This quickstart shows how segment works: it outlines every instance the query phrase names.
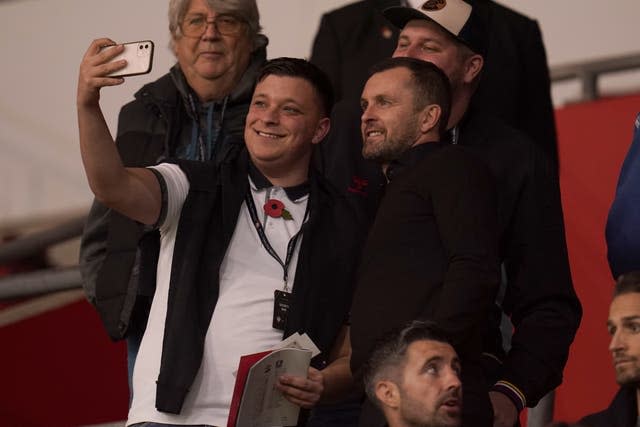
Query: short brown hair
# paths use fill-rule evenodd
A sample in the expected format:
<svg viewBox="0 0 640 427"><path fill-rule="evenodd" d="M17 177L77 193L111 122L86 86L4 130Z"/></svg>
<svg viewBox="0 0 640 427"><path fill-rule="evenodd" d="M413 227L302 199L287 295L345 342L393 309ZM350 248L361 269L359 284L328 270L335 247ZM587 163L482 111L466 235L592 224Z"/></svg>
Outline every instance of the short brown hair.
<svg viewBox="0 0 640 427"><path fill-rule="evenodd" d="M640 271L633 271L624 274L619 277L615 285L613 295L614 298L620 295L630 293L640 293Z"/></svg>
<svg viewBox="0 0 640 427"><path fill-rule="evenodd" d="M414 320L403 327L394 329L382 336L376 343L374 348L364 366L363 377L365 391L369 399L378 406L381 404L376 395L375 390L376 383L382 379L389 379L399 384L402 369L406 361L406 351L412 343L423 340L440 342L453 345L445 332L434 322L430 321Z"/></svg>
<svg viewBox="0 0 640 427"><path fill-rule="evenodd" d="M451 109L452 97L450 81L444 72L431 62L423 61L415 58L405 57L396 57L382 60L373 66L370 71L370 76L388 70L398 68L404 68L408 69L411 75L411 82L414 88L413 94L415 110L420 110L427 106L432 104L439 105L441 110L441 114L438 126L439 135L443 135L446 130Z"/></svg>

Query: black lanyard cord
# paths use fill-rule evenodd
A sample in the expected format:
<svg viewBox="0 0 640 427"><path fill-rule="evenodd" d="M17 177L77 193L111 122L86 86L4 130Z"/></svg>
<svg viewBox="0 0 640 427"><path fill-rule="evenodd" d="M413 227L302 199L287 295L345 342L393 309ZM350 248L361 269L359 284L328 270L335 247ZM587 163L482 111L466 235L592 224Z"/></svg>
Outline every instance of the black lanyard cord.
<svg viewBox="0 0 640 427"><path fill-rule="evenodd" d="M288 270L295 248L297 242L301 234L302 228L290 239L287 248L286 257L284 263L271 245L264 231L263 225L258 218L257 211L250 187L245 196L245 201L251 218L260 239L265 249L281 266L283 270L284 291L288 293ZM303 225L307 218L309 210L309 203L307 202L303 223Z"/></svg>

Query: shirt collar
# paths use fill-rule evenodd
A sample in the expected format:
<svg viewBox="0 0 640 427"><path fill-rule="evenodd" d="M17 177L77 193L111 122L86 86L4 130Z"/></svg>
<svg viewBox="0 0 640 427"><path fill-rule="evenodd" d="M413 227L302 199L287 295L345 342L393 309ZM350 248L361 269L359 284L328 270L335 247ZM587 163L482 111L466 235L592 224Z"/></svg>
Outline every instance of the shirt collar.
<svg viewBox="0 0 640 427"><path fill-rule="evenodd" d="M399 158L390 162L385 174L388 181L390 182L419 162L430 153L434 152L447 145L450 145L446 142L439 142L429 142L417 145L411 148L400 156Z"/></svg>
<svg viewBox="0 0 640 427"><path fill-rule="evenodd" d="M249 175L257 190L269 188L274 186L250 160L249 165ZM309 194L309 182L308 180L303 183L295 186L287 187L283 187L283 189L291 201L297 200Z"/></svg>

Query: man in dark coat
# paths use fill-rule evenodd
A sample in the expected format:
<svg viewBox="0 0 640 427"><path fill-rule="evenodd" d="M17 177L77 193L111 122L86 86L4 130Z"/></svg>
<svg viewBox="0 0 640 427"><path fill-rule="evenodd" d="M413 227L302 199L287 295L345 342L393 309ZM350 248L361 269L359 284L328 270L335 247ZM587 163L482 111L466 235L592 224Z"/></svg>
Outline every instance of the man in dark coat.
<svg viewBox="0 0 640 427"><path fill-rule="evenodd" d="M443 412L457 412L465 424L471 421L478 427L491 427L493 419L481 363L485 325L499 284L498 240L499 236L495 185L488 167L466 147L441 141L441 136L446 129L451 103L451 95L448 77L432 63L412 58L390 58L374 66L362 94L362 113L363 156L380 163L388 183L363 252L351 317L352 369L357 379L361 376L362 368L377 340L388 331L414 320L431 320L445 330L461 360L464 408L458 403L438 405ZM360 421L361 426L376 427L384 424L384 418L367 400Z"/></svg>

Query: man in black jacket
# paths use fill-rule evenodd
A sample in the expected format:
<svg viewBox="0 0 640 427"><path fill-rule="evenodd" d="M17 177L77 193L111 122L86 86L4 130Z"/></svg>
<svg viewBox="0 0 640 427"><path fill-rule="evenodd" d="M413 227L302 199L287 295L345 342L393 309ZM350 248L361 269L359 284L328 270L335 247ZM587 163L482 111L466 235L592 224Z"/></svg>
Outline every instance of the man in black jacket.
<svg viewBox="0 0 640 427"><path fill-rule="evenodd" d="M466 148L440 141L440 137L446 128L450 110L451 94L447 76L433 64L412 58L390 58L376 65L364 88L361 100L362 110L363 157L380 163L388 183L363 253L352 310L351 341L353 348L351 366L356 378L360 377L362 367L377 339L388 331L416 319L434 321L448 334L461 360L464 407L451 407L463 414L463 422L473 421L477 427L491 426L492 416L481 364L483 329L499 284L497 203L495 187L489 169ZM367 401L359 425L377 427L384 420Z"/></svg>
<svg viewBox="0 0 640 427"><path fill-rule="evenodd" d="M160 228L161 240L155 294L133 374L133 395L128 424L149 422L173 425L226 425L238 361L242 355L268 350L295 332L306 332L321 351L306 378L281 375L276 386L289 401L308 409L320 401L341 396L350 384L347 319L353 286L354 256L360 246L358 226L348 205L309 168L312 146L320 142L328 130L332 98L329 80L319 69L303 60L284 58L268 62L259 74L244 132L247 149L232 153L220 163L184 161L164 163L151 168L124 168L97 104L101 87L122 83L122 79L104 77L108 73L123 67L123 62L108 62L119 52L120 46L103 53L99 48L109 40L101 39L93 41L81 63L78 87L78 113L81 152L89 183L97 199L131 219Z"/></svg>
<svg viewBox="0 0 640 427"><path fill-rule="evenodd" d="M493 404L496 426L512 426L517 422L518 412L526 406L535 406L538 400L561 383L563 369L581 317L581 307L572 285L566 246L558 180L554 167L545 154L524 135L470 103L484 64L482 53L486 51L486 31L474 8L460 0L448 0L444 9L437 11L428 10L430 5L437 6L441 2L427 2L424 9L402 8L387 9L386 16L402 30L394 56L408 56L433 62L445 71L452 83L453 91L452 111L448 124L450 142L465 146L488 165L497 183L500 227L500 253L506 280L506 290L498 299L494 315L487 322L485 372L491 384L490 396ZM344 104L334 112L334 125L325 146L325 157L336 161L335 176L348 177L352 183L346 191L352 201L373 216L384 181L380 173L360 156L357 129L357 109ZM510 348L503 349L499 329L501 311L510 317L514 327ZM453 12L456 28L446 28L441 14Z"/></svg>
<svg viewBox="0 0 640 427"><path fill-rule="evenodd" d="M636 427L640 421L639 411L640 405L640 271L634 271L622 275L616 284L613 299L611 303L607 325L611 339L609 347L612 356L617 382L621 387L611 404L606 410L587 416L580 421L580 425L588 427Z"/></svg>

